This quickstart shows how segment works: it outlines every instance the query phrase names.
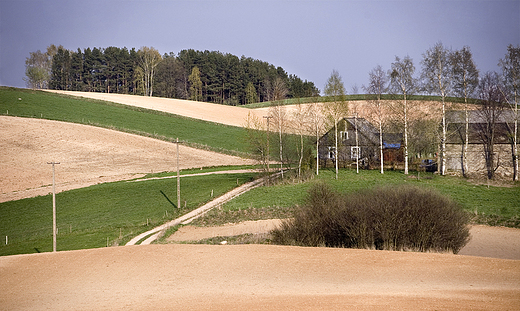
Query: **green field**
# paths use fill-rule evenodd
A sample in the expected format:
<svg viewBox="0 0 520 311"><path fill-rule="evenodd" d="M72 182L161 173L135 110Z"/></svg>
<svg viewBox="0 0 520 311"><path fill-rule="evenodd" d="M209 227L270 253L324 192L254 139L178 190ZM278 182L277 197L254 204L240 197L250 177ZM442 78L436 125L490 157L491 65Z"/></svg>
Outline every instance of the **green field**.
<svg viewBox="0 0 520 311"><path fill-rule="evenodd" d="M275 186L256 188L223 205L223 211L232 211L271 207L281 207L285 208L304 204L307 192L311 185L318 182L326 182L342 193L349 193L359 190L378 186L407 184L422 187L432 188L458 202L466 210L477 217L473 218L477 222L481 222L493 225L505 225L513 227L520 227L520 186L504 187L497 187L482 185L477 185L465 179L451 176L441 176L428 173L420 173L419 178L413 173L407 176L400 171L387 171L382 175L376 170L363 170L358 174L353 170L348 169L340 170L339 179L335 181L333 170L320 170L320 175L304 183L282 183ZM269 218L270 214L264 217Z"/></svg>
<svg viewBox="0 0 520 311"><path fill-rule="evenodd" d="M219 174L203 176L185 177L181 178L181 208L177 209L176 178L131 182L126 181L102 184L56 194L57 216L57 250L66 250L103 247L110 245L122 245L135 236L156 226L178 217L210 201L212 189L214 197L226 193L238 185L251 180L257 173L247 173L243 174ZM52 250L52 196L49 195L26 199L0 203L0 255L8 255L25 253L46 252ZM6 235L9 243L5 245Z"/></svg>
<svg viewBox="0 0 520 311"><path fill-rule="evenodd" d="M156 111L107 102L26 89L21 89L5 87L0 87L0 115L5 115L46 119L93 125L157 138L169 141L179 138L186 145L234 155L247 155L249 151L244 128L223 125Z"/></svg>

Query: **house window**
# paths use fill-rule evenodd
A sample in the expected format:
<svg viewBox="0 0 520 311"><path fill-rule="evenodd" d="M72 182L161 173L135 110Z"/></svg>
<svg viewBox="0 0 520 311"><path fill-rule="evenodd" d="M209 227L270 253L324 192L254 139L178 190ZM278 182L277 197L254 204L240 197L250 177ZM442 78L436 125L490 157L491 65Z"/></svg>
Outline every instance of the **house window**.
<svg viewBox="0 0 520 311"><path fill-rule="evenodd" d="M330 159L334 159L335 157L335 147L328 147L328 158Z"/></svg>
<svg viewBox="0 0 520 311"><path fill-rule="evenodd" d="M346 140L350 139L348 138L349 134L348 136L348 131L340 131L339 134L340 139L342 140Z"/></svg>
<svg viewBox="0 0 520 311"><path fill-rule="evenodd" d="M360 155L360 148L355 146L352 146L351 149L351 159L358 159Z"/></svg>

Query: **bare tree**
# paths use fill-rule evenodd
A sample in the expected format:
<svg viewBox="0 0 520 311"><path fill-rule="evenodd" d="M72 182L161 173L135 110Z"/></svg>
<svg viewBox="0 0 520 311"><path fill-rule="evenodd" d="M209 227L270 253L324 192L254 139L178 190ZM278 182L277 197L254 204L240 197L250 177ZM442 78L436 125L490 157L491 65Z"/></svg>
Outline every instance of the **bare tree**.
<svg viewBox="0 0 520 311"><path fill-rule="evenodd" d="M302 169L302 165L304 154L304 136L310 133L312 134L312 131L309 131L309 127L308 125L311 117L308 112L303 106L301 102L300 98L298 98L298 102L295 110L292 116L292 126L294 130L299 136L299 147L298 154L299 158L298 163L298 177L301 177Z"/></svg>
<svg viewBox="0 0 520 311"><path fill-rule="evenodd" d="M407 96L414 93L416 86L416 79L413 77L415 70L412 59L408 56L407 56L401 60L397 55L395 58L395 62L391 64L390 76L391 80L391 89L396 93L400 93L402 96L403 126L404 130L404 159L405 161L404 174L408 174L408 117L409 109L407 100Z"/></svg>
<svg viewBox="0 0 520 311"><path fill-rule="evenodd" d="M499 78L497 72L487 72L480 81L479 86L479 105L478 116L481 121L477 123L478 129L478 135L483 145L487 175L488 179L493 179L495 172L499 166L499 161L495 157L494 147L497 137L497 124L500 119L504 109L503 98L499 83Z"/></svg>
<svg viewBox="0 0 520 311"><path fill-rule="evenodd" d="M383 144L383 119L382 104L381 95L386 92L388 81L388 77L386 73L379 64L373 70L369 72L369 82L367 86L363 86L364 91L368 94L367 100L372 106L375 110L378 124L379 128L380 169L380 173L384 174Z"/></svg>
<svg viewBox="0 0 520 311"><path fill-rule="evenodd" d="M153 92L153 83L154 79L155 69L159 63L162 59L162 57L156 49L152 47L148 47L144 46L138 51L139 59L139 66L141 67L144 77L144 88L146 96L152 96Z"/></svg>
<svg viewBox="0 0 520 311"><path fill-rule="evenodd" d="M424 90L431 94L434 93L440 95L442 100L442 125L441 148L441 175L445 175L446 171L446 140L447 136L446 111L445 97L451 92L452 86L452 75L453 71L451 65L451 51L445 47L439 42L429 49L423 54L421 79L423 80L423 86Z"/></svg>
<svg viewBox="0 0 520 311"><path fill-rule="evenodd" d="M520 103L520 46L514 47L513 45L509 45L507 49L508 51L504 58L499 60L499 65L502 69L502 76L505 84L503 94L510 106L510 108L513 112L514 122L514 127L512 131L512 152L514 172L513 176L513 180L518 181L519 170L517 142L518 136L518 107Z"/></svg>
<svg viewBox="0 0 520 311"><path fill-rule="evenodd" d="M246 122L245 127L249 144L253 155L256 159L262 166L265 173L269 175L268 167L269 155L268 157L269 147L269 132L265 132L265 128L262 121L252 113L249 113Z"/></svg>
<svg viewBox="0 0 520 311"><path fill-rule="evenodd" d="M272 117L274 125L277 130L279 138L279 146L280 168L281 176L283 179L283 162L284 164L283 155L283 139L288 125L287 114L286 109L282 101L285 100L288 91L283 80L279 77L276 77L273 84L273 98L274 102L269 109L269 115Z"/></svg>
<svg viewBox="0 0 520 311"><path fill-rule="evenodd" d="M336 70L334 70L328 80L324 90L325 95L327 98L326 102L323 107L325 115L329 124L333 122L335 137L335 148L334 152L335 170L336 174L335 178L338 179L338 159L339 161L338 152L338 130L337 125L340 120L348 115L348 103L345 94L345 88L340 75Z"/></svg>
<svg viewBox="0 0 520 311"><path fill-rule="evenodd" d="M322 114L322 106L318 96L313 97L312 103L309 104L307 113L309 118L309 122L310 132L315 136L316 142L316 175L319 175L319 143L320 137L323 131L324 125Z"/></svg>
<svg viewBox="0 0 520 311"><path fill-rule="evenodd" d="M464 142L462 152L462 170L463 176L467 176L468 172L467 153L469 146L469 125L468 102L469 97L473 95L478 85L478 79L479 73L472 58L472 54L469 47L465 46L461 50L455 51L452 55L452 61L453 79L455 94L464 98L465 106L464 110L465 114L465 131Z"/></svg>

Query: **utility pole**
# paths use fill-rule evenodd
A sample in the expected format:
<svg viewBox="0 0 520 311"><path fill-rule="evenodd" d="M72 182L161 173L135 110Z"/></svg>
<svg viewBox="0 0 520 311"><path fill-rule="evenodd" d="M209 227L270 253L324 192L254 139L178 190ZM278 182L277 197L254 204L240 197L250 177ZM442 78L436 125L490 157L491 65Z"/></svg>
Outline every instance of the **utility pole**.
<svg viewBox="0 0 520 311"><path fill-rule="evenodd" d="M180 208L180 204L181 200L180 195L180 176L179 157L179 139L177 138L176 142L177 148L177 152L176 150L177 156L177 208Z"/></svg>
<svg viewBox="0 0 520 311"><path fill-rule="evenodd" d="M53 191L53 197L52 195L53 203L53 252L56 252L56 211L55 184L55 164L60 164L60 162L56 162L52 161L54 162L47 162L47 164L51 164L52 166L52 171Z"/></svg>
<svg viewBox="0 0 520 311"><path fill-rule="evenodd" d="M269 157L269 151L270 125L270 121L269 120L274 117L267 115L269 116L264 116L262 117L267 119L267 171L268 173L267 186L269 186L270 180L270 176Z"/></svg>

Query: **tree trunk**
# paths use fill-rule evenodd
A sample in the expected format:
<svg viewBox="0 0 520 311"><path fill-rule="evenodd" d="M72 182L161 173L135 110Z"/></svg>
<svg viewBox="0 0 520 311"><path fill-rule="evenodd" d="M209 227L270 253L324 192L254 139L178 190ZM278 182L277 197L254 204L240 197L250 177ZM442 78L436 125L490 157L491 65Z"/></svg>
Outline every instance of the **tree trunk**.
<svg viewBox="0 0 520 311"><path fill-rule="evenodd" d="M335 127L334 125L335 131L335 153L334 151L335 159L335 175L336 181L338 178L338 135L337 126L337 122L335 122Z"/></svg>
<svg viewBox="0 0 520 311"><path fill-rule="evenodd" d="M446 172L446 124L445 103L445 97L443 92L442 97L442 132L441 153L441 158L442 156L441 163L442 168L441 171L441 175L445 176Z"/></svg>
<svg viewBox="0 0 520 311"><path fill-rule="evenodd" d="M406 93L404 93L404 162L405 160L404 174L407 175L408 173L408 132L407 113L407 108Z"/></svg>

